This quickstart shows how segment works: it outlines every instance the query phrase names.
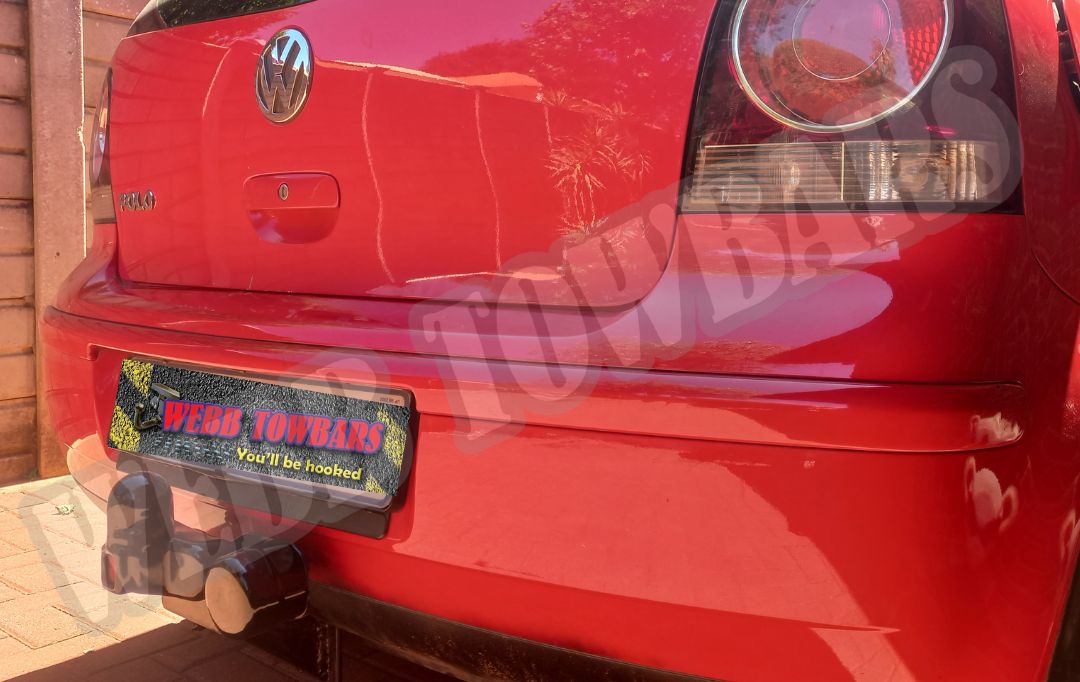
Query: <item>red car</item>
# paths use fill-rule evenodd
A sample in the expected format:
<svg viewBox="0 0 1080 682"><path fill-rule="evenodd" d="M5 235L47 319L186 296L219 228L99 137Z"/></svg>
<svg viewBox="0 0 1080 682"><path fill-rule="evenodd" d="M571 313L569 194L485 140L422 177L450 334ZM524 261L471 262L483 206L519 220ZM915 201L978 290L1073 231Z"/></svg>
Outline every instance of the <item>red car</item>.
<svg viewBox="0 0 1080 682"><path fill-rule="evenodd" d="M92 134L93 246L44 319L48 405L77 481L109 508L102 577L109 590L162 593L169 609L228 635L279 629L304 614L465 679L986 680L1080 679L1080 593L1070 598L1080 537L1080 193L1080 78L1068 21L1080 17L1077 0L411 0L155 0L118 47Z"/></svg>

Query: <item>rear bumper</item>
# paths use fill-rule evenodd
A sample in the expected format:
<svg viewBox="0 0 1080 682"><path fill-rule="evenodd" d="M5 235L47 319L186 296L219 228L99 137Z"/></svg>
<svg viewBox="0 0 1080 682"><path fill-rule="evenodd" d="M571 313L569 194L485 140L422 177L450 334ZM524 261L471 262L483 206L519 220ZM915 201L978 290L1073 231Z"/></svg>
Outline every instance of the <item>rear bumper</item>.
<svg viewBox="0 0 1080 682"><path fill-rule="evenodd" d="M172 332L92 320L51 310L43 320L48 404L75 478L92 493L103 498L116 480L115 452L104 447L121 359L132 354L239 372L332 377L345 383L383 382L413 391L421 418L414 470L384 539L377 540L323 527L306 528L300 542L315 582L445 619L533 641L653 668L724 679L831 679L941 676L950 679L1034 679L1046 666L1048 634L1060 607L1061 558L1045 556L1060 522L1030 515L1027 536L1004 531L1017 518L1007 483L1021 473L1027 453L1023 391L1015 385L874 385L598 370L586 397L524 423L506 421L481 399L493 375L481 362L464 363L404 354L377 354ZM212 533L229 522L261 531L280 520L232 512L213 499L177 495L177 521ZM512 368L519 388L544 367L524 363ZM1032 569L1018 575L1018 556Z"/></svg>

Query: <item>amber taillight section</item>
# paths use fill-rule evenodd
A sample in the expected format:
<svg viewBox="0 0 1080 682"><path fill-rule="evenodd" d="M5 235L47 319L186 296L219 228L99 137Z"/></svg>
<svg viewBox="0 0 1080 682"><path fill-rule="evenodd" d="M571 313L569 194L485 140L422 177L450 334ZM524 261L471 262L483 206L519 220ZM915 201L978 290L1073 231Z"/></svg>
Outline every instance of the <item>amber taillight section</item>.
<svg viewBox="0 0 1080 682"><path fill-rule="evenodd" d="M743 0L719 4L703 68L691 134L682 210L692 212L768 212L800 210L918 210L974 211L1019 209L1019 165L1012 71L1003 11L998 0Z"/></svg>

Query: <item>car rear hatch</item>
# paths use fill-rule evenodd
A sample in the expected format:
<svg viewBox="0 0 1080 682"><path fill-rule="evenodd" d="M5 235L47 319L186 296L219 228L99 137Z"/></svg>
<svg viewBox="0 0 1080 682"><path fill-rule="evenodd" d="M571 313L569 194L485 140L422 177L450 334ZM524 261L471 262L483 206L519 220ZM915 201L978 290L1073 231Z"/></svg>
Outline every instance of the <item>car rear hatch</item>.
<svg viewBox="0 0 1080 682"><path fill-rule="evenodd" d="M661 276L670 253L688 120L712 1L553 3L536 0L386 3L320 0L284 8L216 20L176 25L128 36L116 51L112 84L112 178L115 193L137 197L118 204L119 272L124 280L157 285L363 297L458 300L478 291L501 301L594 307L626 305L642 298ZM299 32L312 54L309 89L289 121L272 121L260 105L256 72L267 43L286 28ZM655 44L626 44L629 36L655 35Z"/></svg>

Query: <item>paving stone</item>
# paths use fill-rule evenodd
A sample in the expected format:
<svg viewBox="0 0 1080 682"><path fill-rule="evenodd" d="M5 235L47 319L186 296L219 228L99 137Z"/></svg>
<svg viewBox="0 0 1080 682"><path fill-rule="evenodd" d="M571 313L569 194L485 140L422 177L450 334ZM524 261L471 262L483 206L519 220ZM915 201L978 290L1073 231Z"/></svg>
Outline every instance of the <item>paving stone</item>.
<svg viewBox="0 0 1080 682"><path fill-rule="evenodd" d="M2 512L0 516L0 541L24 551L34 551L46 558L50 558L93 546L95 536L82 531L71 522L61 523L42 523L38 517L30 518L13 517L13 521L6 519L2 516L11 512ZM92 541L86 541L84 537L90 537Z"/></svg>
<svg viewBox="0 0 1080 682"><path fill-rule="evenodd" d="M24 598L19 598L0 604L0 629L21 642L34 649L40 648L78 636L94 630L91 626L51 606L28 608L22 602Z"/></svg>
<svg viewBox="0 0 1080 682"><path fill-rule="evenodd" d="M101 671L86 678L90 682L114 682L118 680L151 680L155 682L166 682L179 681L184 679L181 675L172 671L150 658L143 658L131 660L106 670Z"/></svg>
<svg viewBox="0 0 1080 682"><path fill-rule="evenodd" d="M123 597L109 593L103 590L99 585L87 583L88 582L80 581L56 589L44 594L40 595L43 600L50 605L54 605L72 600L82 599L90 596L104 593L109 596Z"/></svg>
<svg viewBox="0 0 1080 682"><path fill-rule="evenodd" d="M93 580L80 581L56 591L57 599L51 602L56 607L75 616L81 615L102 610L111 605L128 603L137 605L164 618L168 621L174 623L182 622L182 618L164 609L159 596L131 594L117 595L105 590L100 583L97 575Z"/></svg>
<svg viewBox="0 0 1080 682"><path fill-rule="evenodd" d="M37 480L20 483L15 483L4 488L5 491L31 493L37 490L54 486L62 486L70 488L74 488L78 485L70 475L64 475L51 478Z"/></svg>
<svg viewBox="0 0 1080 682"><path fill-rule="evenodd" d="M51 533L48 537L48 543L40 545L33 550L40 556L41 560L63 565L69 556L83 554L100 557L100 548L90 548Z"/></svg>
<svg viewBox="0 0 1080 682"><path fill-rule="evenodd" d="M153 631L131 638L97 653L94 660L95 670L108 670L125 661L137 658L151 658L172 648L183 649L197 639L197 633L190 623L181 622L168 625Z"/></svg>
<svg viewBox="0 0 1080 682"><path fill-rule="evenodd" d="M318 682L317 678L263 650L254 646L247 645L241 649L242 653L247 656L268 665L289 678L298 682Z"/></svg>
<svg viewBox="0 0 1080 682"><path fill-rule="evenodd" d="M70 585L57 589L28 595L20 594L8 602L0 603L0 623L4 615L21 610L32 610L54 606L64 599L69 593Z"/></svg>
<svg viewBox="0 0 1080 682"><path fill-rule="evenodd" d="M140 595L125 595L129 600L149 610L162 616L168 620L175 623L185 622L183 618L176 614L164 608L160 597L156 596Z"/></svg>
<svg viewBox="0 0 1080 682"><path fill-rule="evenodd" d="M55 559L54 562L60 566L66 571L77 576L82 579L92 583L100 585L101 571L101 554L100 549L92 548L83 548L79 551L70 553Z"/></svg>
<svg viewBox="0 0 1080 682"><path fill-rule="evenodd" d="M13 544L4 541L0 538L0 558L11 556L23 553L26 550Z"/></svg>
<svg viewBox="0 0 1080 682"><path fill-rule="evenodd" d="M10 679L19 675L19 682L66 682L80 678L70 672L87 655L116 641L98 632L90 632L41 648L16 650L5 643L13 640L0 640L0 679Z"/></svg>
<svg viewBox="0 0 1080 682"><path fill-rule="evenodd" d="M0 680L19 676L19 682L47 682L75 680L220 680L257 678L260 682L311 681L305 673L239 640L223 637L191 625L164 610L158 597L135 595L113 595L100 587L100 546L105 534L105 515L78 490L70 477L0 488ZM372 652L348 660L348 682L426 680L415 667L403 666L389 658L368 659ZM73 514L57 514L57 505L74 505Z"/></svg>
<svg viewBox="0 0 1080 682"><path fill-rule="evenodd" d="M7 556L0 557L0 576L4 575L11 570L28 565L41 564L44 560L40 554L34 550L30 550Z"/></svg>
<svg viewBox="0 0 1080 682"><path fill-rule="evenodd" d="M35 522L29 522L13 512L0 512L0 539L9 545L13 545L24 551L33 551L40 545L47 545L50 538L46 533L45 529Z"/></svg>
<svg viewBox="0 0 1080 682"><path fill-rule="evenodd" d="M103 522L93 522L87 517L76 514L66 516L58 515L41 517L41 527L50 533L54 533L83 545L100 547L104 542L106 535L106 528Z"/></svg>
<svg viewBox="0 0 1080 682"><path fill-rule="evenodd" d="M99 540L93 534L99 533L104 537L105 525L104 514L91 504L81 502L84 497L70 496L50 502L42 501L37 505L18 508L0 513L0 531L19 526L32 530L49 528L54 529L59 533L72 533L78 542L85 545L94 544Z"/></svg>
<svg viewBox="0 0 1080 682"><path fill-rule="evenodd" d="M45 500L22 492L10 492L5 490L0 493L0 509L7 510L16 510L25 507L29 507L43 504Z"/></svg>
<svg viewBox="0 0 1080 682"><path fill-rule="evenodd" d="M82 516L88 518L86 514L81 511L81 505L77 501L65 502L61 500L54 501L43 501L39 504L32 506L28 506L11 510L15 514L24 520L33 518L42 519L53 517L65 518ZM73 495L69 495L68 500L78 500Z"/></svg>
<svg viewBox="0 0 1080 682"><path fill-rule="evenodd" d="M21 525L23 522L23 517L15 510L0 510L0 530L4 530L13 525Z"/></svg>
<svg viewBox="0 0 1080 682"><path fill-rule="evenodd" d="M17 590L4 584L0 583L0 603L4 602L23 596L23 594Z"/></svg>
<svg viewBox="0 0 1080 682"><path fill-rule="evenodd" d="M201 662L234 649L238 646L236 641L202 629L195 629L196 638L182 646L174 647L161 651L154 655L155 659L170 669L179 672L185 671Z"/></svg>
<svg viewBox="0 0 1080 682"><path fill-rule="evenodd" d="M25 655L32 650L30 647L9 636L0 639L0 663L14 657L19 657ZM0 665L0 677L2 677L3 669L2 665Z"/></svg>
<svg viewBox="0 0 1080 682"><path fill-rule="evenodd" d="M32 487L25 489L25 494L53 506L64 505L74 505L78 508L92 505L96 509L85 493L71 480L71 485L61 482L55 480L39 487Z"/></svg>
<svg viewBox="0 0 1080 682"><path fill-rule="evenodd" d="M77 582L78 579L57 565L41 562L43 563L34 563L10 569L0 575L0 581L26 594L31 594L59 588Z"/></svg>
<svg viewBox="0 0 1080 682"><path fill-rule="evenodd" d="M75 617L95 611L99 611L107 608L112 604L127 603L130 599L130 595L117 595L109 592L99 585L86 582L79 582L54 591L55 599L49 601L50 605Z"/></svg>
<svg viewBox="0 0 1080 682"><path fill-rule="evenodd" d="M246 678L254 678L262 682L295 682L292 678L275 668L245 654L237 648L231 650L202 662L184 671L184 675L186 679L202 682L219 682L223 680Z"/></svg>
<svg viewBox="0 0 1080 682"><path fill-rule="evenodd" d="M75 614L79 619L87 623L117 639L128 639L173 623L173 621L130 601L111 601L103 607L82 613Z"/></svg>
<svg viewBox="0 0 1080 682"><path fill-rule="evenodd" d="M149 660L154 652L168 647L181 644L186 641L184 627L170 626L138 637L120 642L99 633L101 644L94 647L84 655L76 656L53 667L39 671L38 676L31 676L29 680L82 680L101 673L114 673L113 679L130 680L134 682L145 680L156 680L156 677L145 677L133 674L119 675L114 671L124 670L128 663L139 660ZM163 679L183 679L171 676L179 674L169 671L161 674ZM19 682L28 682L21 677ZM131 671L125 669L125 674Z"/></svg>

